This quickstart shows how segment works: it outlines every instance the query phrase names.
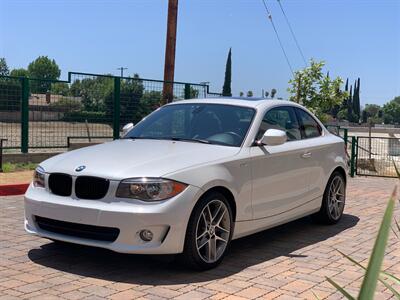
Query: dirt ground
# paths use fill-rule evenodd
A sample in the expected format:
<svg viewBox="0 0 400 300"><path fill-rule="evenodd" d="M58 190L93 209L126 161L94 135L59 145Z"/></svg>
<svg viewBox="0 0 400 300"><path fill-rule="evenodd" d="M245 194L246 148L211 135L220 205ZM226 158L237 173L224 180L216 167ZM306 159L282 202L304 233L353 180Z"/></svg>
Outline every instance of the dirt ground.
<svg viewBox="0 0 400 300"><path fill-rule="evenodd" d="M26 171L22 171L7 173L0 173L0 185L13 184L24 183L28 183L32 180L33 172L32 170L28 170Z"/></svg>
<svg viewBox="0 0 400 300"><path fill-rule="evenodd" d="M46 122L29 122L29 147L66 147L67 143L67 137L76 137L76 136L84 138L88 136L88 132L91 137L96 136L107 136L112 137L113 131L112 127L108 124L94 123L88 123L87 128L85 123L77 122L67 122L50 121ZM0 122L0 137L9 140L4 143L3 147L19 147L20 145L21 128L19 123L12 123ZM77 140L71 140L72 142Z"/></svg>

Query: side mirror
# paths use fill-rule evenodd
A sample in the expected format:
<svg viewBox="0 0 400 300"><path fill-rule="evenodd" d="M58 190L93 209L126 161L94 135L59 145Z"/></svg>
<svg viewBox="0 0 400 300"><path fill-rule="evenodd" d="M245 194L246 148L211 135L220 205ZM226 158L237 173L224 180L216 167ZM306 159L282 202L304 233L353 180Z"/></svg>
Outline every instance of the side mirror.
<svg viewBox="0 0 400 300"><path fill-rule="evenodd" d="M126 135L134 126L134 124L133 123L129 123L125 125L124 125L122 129L122 137Z"/></svg>
<svg viewBox="0 0 400 300"><path fill-rule="evenodd" d="M262 138L259 140L259 144L268 145L279 145L284 144L287 140L287 136L285 131L274 129L268 129L264 134Z"/></svg>

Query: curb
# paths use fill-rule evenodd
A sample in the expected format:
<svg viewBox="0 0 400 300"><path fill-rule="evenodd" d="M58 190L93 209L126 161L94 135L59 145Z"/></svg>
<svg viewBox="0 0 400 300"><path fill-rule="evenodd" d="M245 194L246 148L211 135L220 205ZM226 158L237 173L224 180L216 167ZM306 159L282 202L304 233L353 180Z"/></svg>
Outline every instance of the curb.
<svg viewBox="0 0 400 300"><path fill-rule="evenodd" d="M0 196L4 196L21 195L25 194L26 191L29 185L29 183L24 183L22 184L16 184L4 185L0 185Z"/></svg>

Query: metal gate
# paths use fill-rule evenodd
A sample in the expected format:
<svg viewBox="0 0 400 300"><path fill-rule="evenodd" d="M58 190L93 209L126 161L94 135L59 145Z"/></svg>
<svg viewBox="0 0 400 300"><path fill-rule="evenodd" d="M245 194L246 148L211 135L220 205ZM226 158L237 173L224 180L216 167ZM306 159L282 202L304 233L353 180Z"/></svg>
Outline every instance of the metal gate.
<svg viewBox="0 0 400 300"><path fill-rule="evenodd" d="M356 137L356 173L357 175L387 177L397 177L396 170L394 164L400 167L400 139L396 138L382 137Z"/></svg>

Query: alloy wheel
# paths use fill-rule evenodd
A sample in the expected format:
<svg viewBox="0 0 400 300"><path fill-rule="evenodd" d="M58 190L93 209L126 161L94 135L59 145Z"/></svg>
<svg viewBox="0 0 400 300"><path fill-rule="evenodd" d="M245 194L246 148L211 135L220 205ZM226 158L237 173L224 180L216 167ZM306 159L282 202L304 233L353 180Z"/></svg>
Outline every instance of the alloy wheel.
<svg viewBox="0 0 400 300"><path fill-rule="evenodd" d="M334 220L338 220L341 216L342 215L345 203L345 184L343 178L339 176L335 176L337 177L334 177L329 188L328 201L328 206L329 212L331 216Z"/></svg>
<svg viewBox="0 0 400 300"><path fill-rule="evenodd" d="M198 220L196 230L196 248L201 259L207 263L215 263L224 253L229 241L231 226L231 222L228 209L224 202L220 200L211 200L203 209Z"/></svg>

